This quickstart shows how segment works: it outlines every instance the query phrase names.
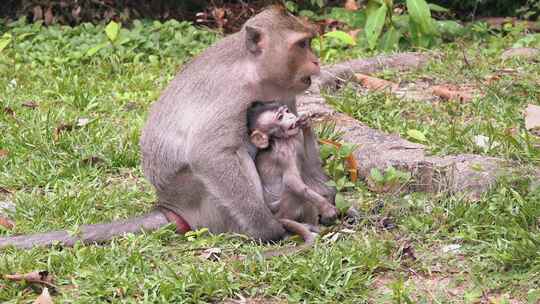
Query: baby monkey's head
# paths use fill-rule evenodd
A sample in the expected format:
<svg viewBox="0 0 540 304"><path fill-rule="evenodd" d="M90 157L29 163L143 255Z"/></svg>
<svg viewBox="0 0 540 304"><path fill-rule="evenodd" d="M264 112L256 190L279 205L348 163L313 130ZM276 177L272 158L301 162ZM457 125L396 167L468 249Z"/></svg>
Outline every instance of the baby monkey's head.
<svg viewBox="0 0 540 304"><path fill-rule="evenodd" d="M259 149L264 149L270 146L270 140L275 139L282 139L289 138L298 134L299 132L299 119L296 115L289 111L288 107L277 102L255 102L248 110L248 130L251 142Z"/></svg>

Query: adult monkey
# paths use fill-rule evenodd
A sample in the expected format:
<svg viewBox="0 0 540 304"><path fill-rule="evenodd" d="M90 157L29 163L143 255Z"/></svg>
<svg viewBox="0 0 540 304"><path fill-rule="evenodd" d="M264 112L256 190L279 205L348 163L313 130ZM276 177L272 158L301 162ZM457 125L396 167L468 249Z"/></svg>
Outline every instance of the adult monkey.
<svg viewBox="0 0 540 304"><path fill-rule="evenodd" d="M248 20L240 32L227 37L208 49L186 66L174 79L157 102L153 105L141 139L144 173L157 190L159 200L158 208L172 211L186 220L192 228L206 227L214 233L229 232L241 233L262 241L279 240L286 232L264 203L260 181L253 159L249 153L249 140L246 127L246 111L254 101L282 101L296 114L295 96L308 88L311 83L311 77L319 73L319 61L312 52L310 42L315 33L314 29L280 7L271 7ZM307 149L305 157L311 165L311 174L320 184L328 181L321 168L321 163L315 138L305 138L313 149ZM327 196L333 201L334 192L329 190Z"/></svg>
<svg viewBox="0 0 540 304"><path fill-rule="evenodd" d="M159 198L158 209L136 218L104 224L84 225L76 235L63 231L0 238L0 248L10 246L25 248L37 246L49 246L57 242L66 246L71 246L78 241L85 243L101 243L123 234L157 229L172 221L176 222L178 231L207 227L213 232L238 232L263 241L276 240L284 236L285 230L264 204L261 185L253 160L248 153L249 141L246 123L246 111L254 100L266 101L277 100L284 101L292 112L296 114L295 96L310 86L310 77L320 72L318 61L311 51L309 43L315 32L310 27L280 8L274 7L262 12L248 20L240 32L226 37L197 57L178 74L152 108L141 139L144 173L156 189ZM321 163L315 138L304 138L311 148L306 150L306 160L311 164L309 176L322 184L328 180L321 168ZM328 188L327 196L332 202L336 192Z"/></svg>

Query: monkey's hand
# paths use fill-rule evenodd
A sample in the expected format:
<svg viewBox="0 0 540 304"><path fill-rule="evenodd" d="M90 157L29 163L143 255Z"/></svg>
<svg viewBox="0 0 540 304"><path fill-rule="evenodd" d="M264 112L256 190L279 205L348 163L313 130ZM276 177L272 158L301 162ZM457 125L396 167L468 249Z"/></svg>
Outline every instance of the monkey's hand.
<svg viewBox="0 0 540 304"><path fill-rule="evenodd" d="M310 128L311 124L311 119L309 115L303 114L300 116L299 116L297 121L296 124L299 128L304 129Z"/></svg>

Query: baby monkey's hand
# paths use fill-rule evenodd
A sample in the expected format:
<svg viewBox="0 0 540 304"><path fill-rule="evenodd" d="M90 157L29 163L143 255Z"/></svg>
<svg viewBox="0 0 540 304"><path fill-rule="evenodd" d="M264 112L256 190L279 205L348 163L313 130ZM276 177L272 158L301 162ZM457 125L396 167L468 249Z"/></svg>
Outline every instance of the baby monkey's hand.
<svg viewBox="0 0 540 304"><path fill-rule="evenodd" d="M302 115L298 117L298 119L296 123L297 127L303 129L307 128L311 126L311 119L309 115L303 114Z"/></svg>

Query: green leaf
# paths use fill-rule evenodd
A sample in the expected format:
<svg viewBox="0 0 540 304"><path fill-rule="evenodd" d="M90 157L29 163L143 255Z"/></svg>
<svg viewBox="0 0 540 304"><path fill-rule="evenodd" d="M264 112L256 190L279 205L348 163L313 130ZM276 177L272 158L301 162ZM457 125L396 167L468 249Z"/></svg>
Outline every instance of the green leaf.
<svg viewBox="0 0 540 304"><path fill-rule="evenodd" d="M353 28L363 28L365 24L366 20L366 14L365 10L354 11L350 11L345 9L341 7L333 7L330 12L327 16L327 18L337 20L345 23Z"/></svg>
<svg viewBox="0 0 540 304"><path fill-rule="evenodd" d="M105 31L105 32L110 41L113 42L117 39L120 28L120 25L114 21L112 21L106 26Z"/></svg>
<svg viewBox="0 0 540 304"><path fill-rule="evenodd" d="M407 0L406 3L408 12L410 16L411 20L418 24L422 33L427 34L432 33L434 29L433 30L431 15L429 7L425 0Z"/></svg>
<svg viewBox="0 0 540 304"><path fill-rule="evenodd" d="M396 15L392 16L392 22L394 26L398 29L405 30L405 31L408 30L409 26L409 21L410 17L407 15Z"/></svg>
<svg viewBox="0 0 540 304"><path fill-rule="evenodd" d="M11 42L12 41L12 37L11 34L7 33L5 33L0 40L0 52L6 48Z"/></svg>
<svg viewBox="0 0 540 304"><path fill-rule="evenodd" d="M328 32L323 36L326 37L335 38L344 44L349 45L355 45L356 43L353 37L347 33L342 31L331 31L333 32Z"/></svg>
<svg viewBox="0 0 540 304"><path fill-rule="evenodd" d="M407 131L407 135L412 138L418 141L422 141L423 142L427 141L427 139L424 134L420 131L415 129L410 129Z"/></svg>
<svg viewBox="0 0 540 304"><path fill-rule="evenodd" d="M297 12L298 8L298 5L293 1L286 1L285 4L286 9L291 12L293 13Z"/></svg>
<svg viewBox="0 0 540 304"><path fill-rule="evenodd" d="M450 20L439 20L441 21L436 21L436 24L438 32L443 35L450 36L458 36L464 33L464 27L460 24L454 21Z"/></svg>
<svg viewBox="0 0 540 304"><path fill-rule="evenodd" d="M383 35L379 43L379 48L386 51L397 49L399 41L401 37L401 32L394 27L392 25Z"/></svg>
<svg viewBox="0 0 540 304"><path fill-rule="evenodd" d="M431 11L445 13L449 12L450 10L444 7L437 5L438 4L429 3L428 6L429 7Z"/></svg>
<svg viewBox="0 0 540 304"><path fill-rule="evenodd" d="M335 199L336 208L342 213L345 213L350 207L352 205L351 202L350 202L346 200L345 199L341 193L337 193Z"/></svg>
<svg viewBox="0 0 540 304"><path fill-rule="evenodd" d="M384 178L382 174L379 169L374 167L370 171L370 175L371 179L377 183L382 183L384 182Z"/></svg>
<svg viewBox="0 0 540 304"><path fill-rule="evenodd" d="M376 11L368 16L365 29L365 33L368 41L368 44L371 49L375 48L377 41L382 31L384 24L387 12L387 5L381 5Z"/></svg>
<svg viewBox="0 0 540 304"><path fill-rule="evenodd" d="M108 45L106 44L102 44L104 43L100 44L99 44L87 50L86 55L86 56L91 57L96 54L96 53Z"/></svg>

